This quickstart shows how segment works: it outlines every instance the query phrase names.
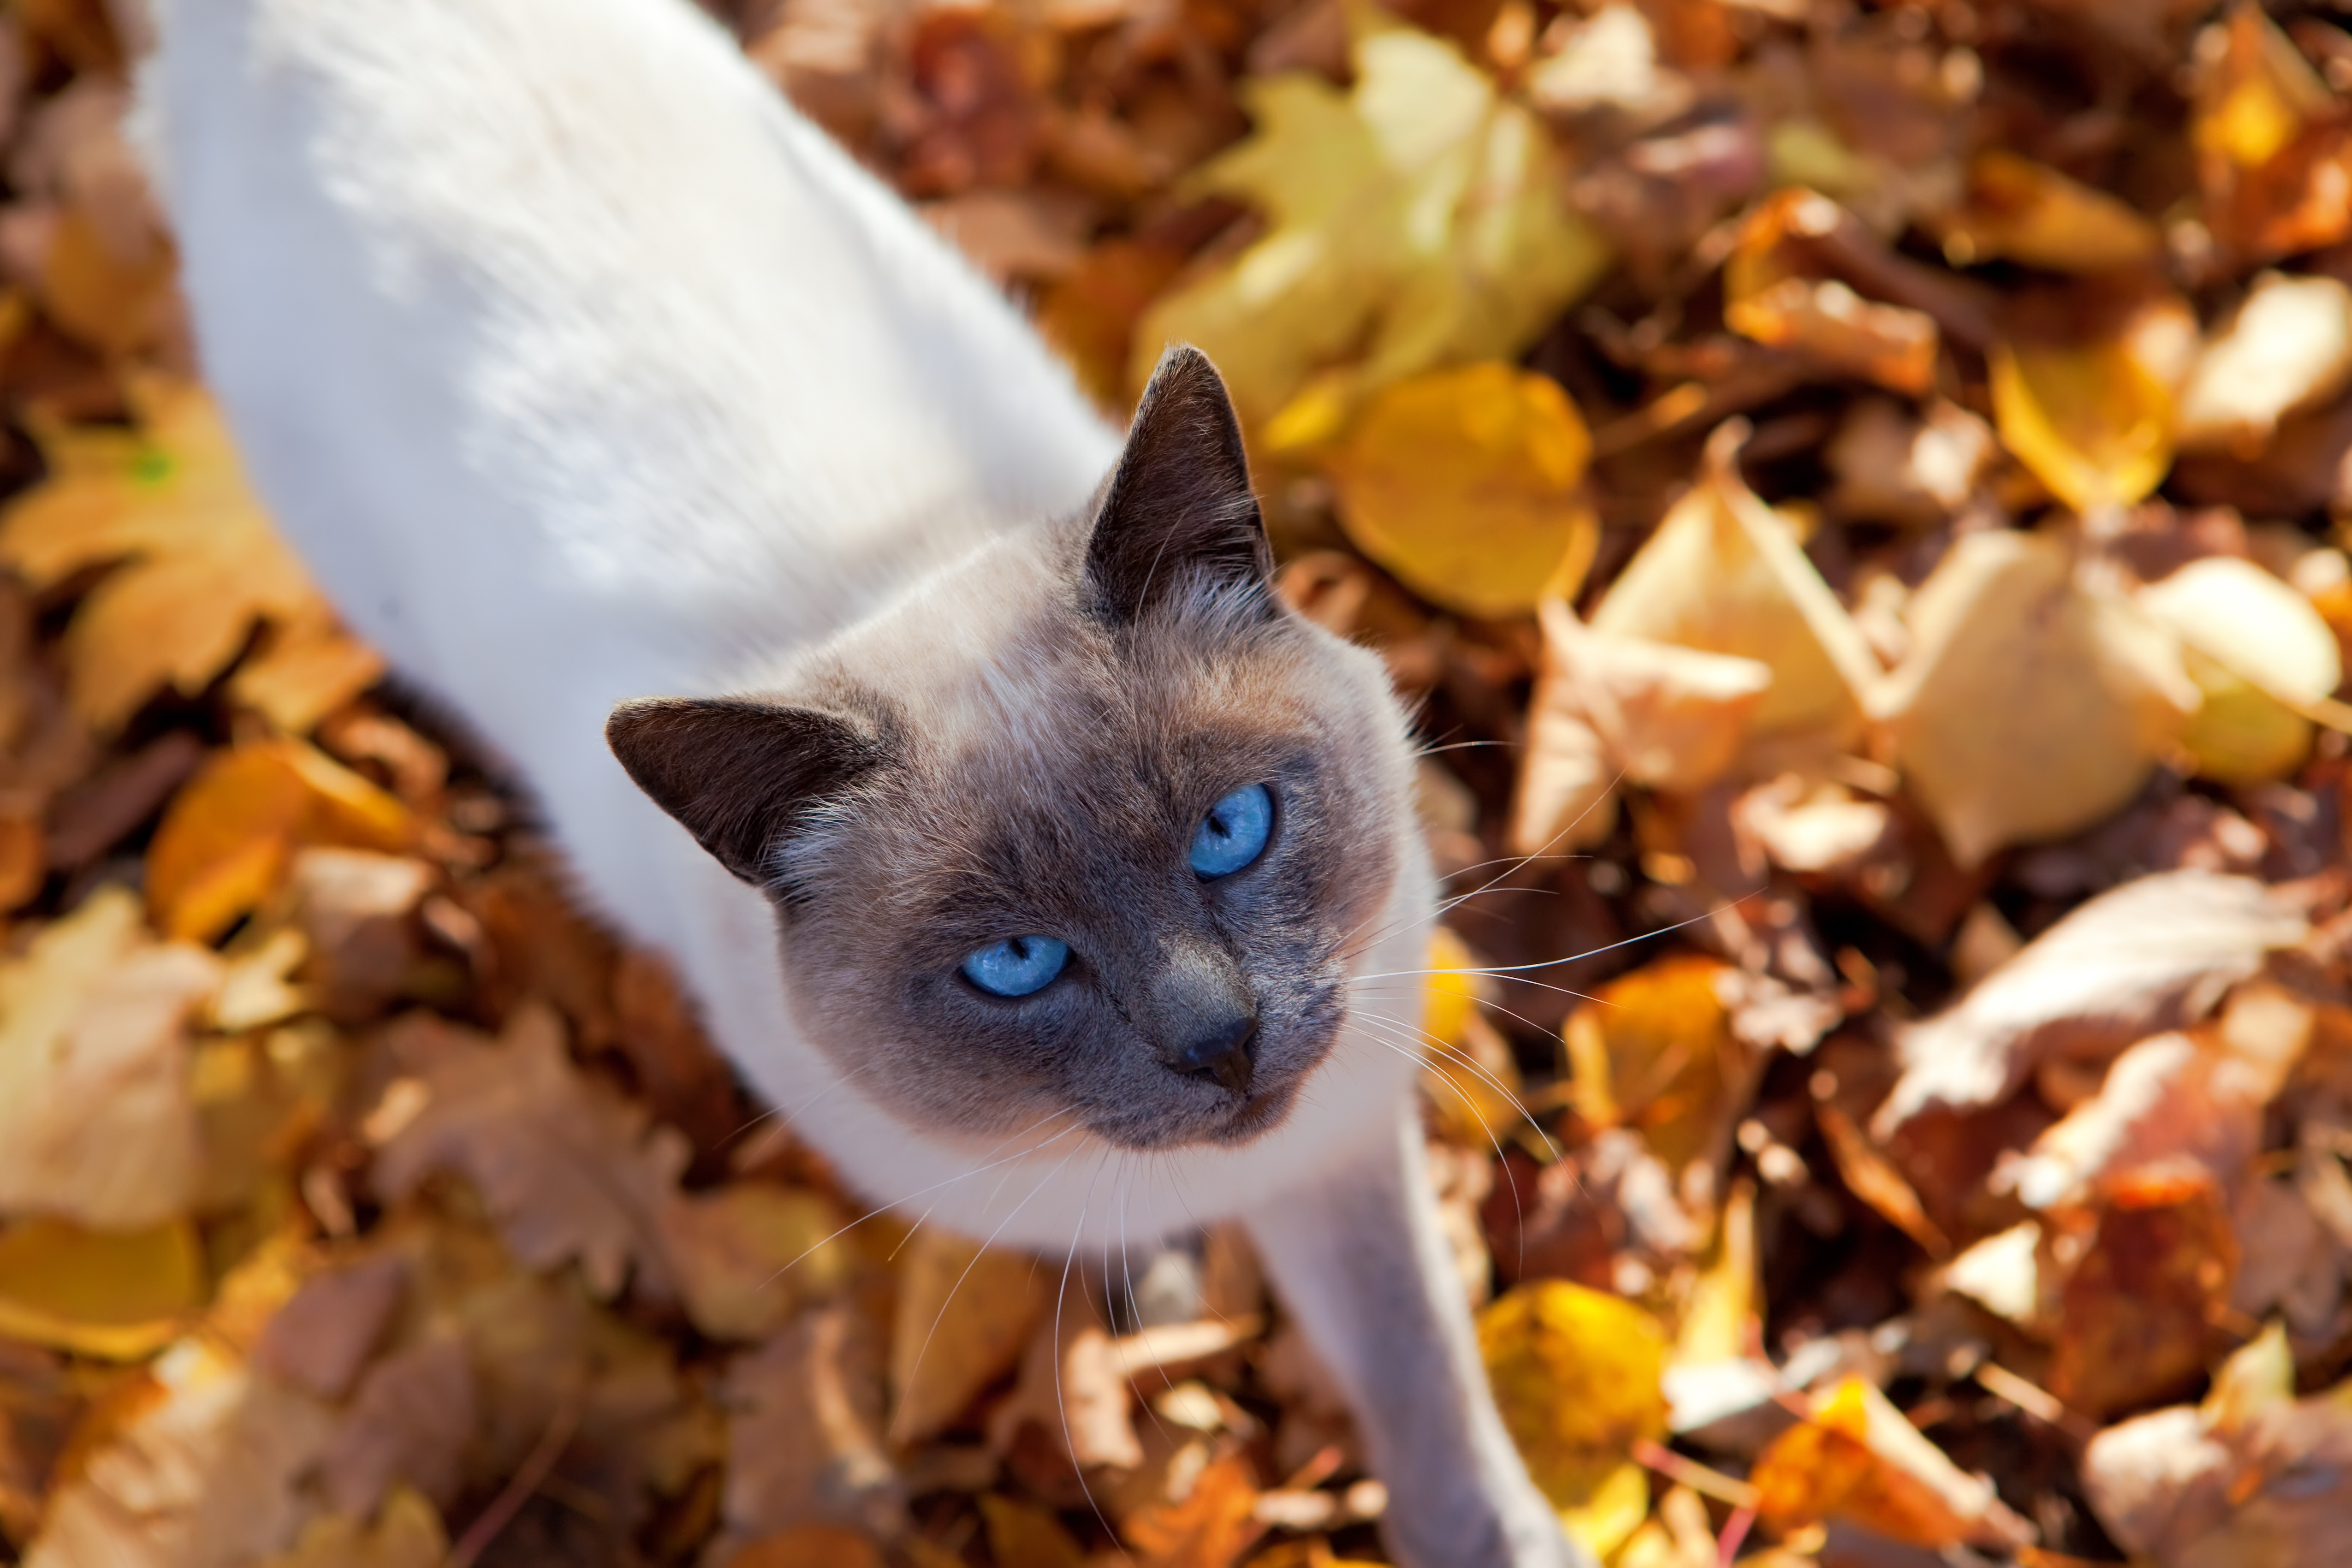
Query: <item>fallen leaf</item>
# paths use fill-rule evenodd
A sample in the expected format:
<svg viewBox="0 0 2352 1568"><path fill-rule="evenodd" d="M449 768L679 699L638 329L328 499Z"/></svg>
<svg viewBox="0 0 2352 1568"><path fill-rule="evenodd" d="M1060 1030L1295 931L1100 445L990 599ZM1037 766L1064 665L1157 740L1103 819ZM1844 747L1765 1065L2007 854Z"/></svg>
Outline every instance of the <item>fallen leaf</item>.
<svg viewBox="0 0 2352 1568"><path fill-rule="evenodd" d="M22 956L0 966L0 1212L46 1213L95 1226L131 1229L151 1226L183 1213L194 1195L203 1154L189 1081L188 1020L218 984L221 964L210 953L187 946L154 943L145 935L133 896L111 887L92 893L73 914L40 931Z"/></svg>
<svg viewBox="0 0 2352 1568"><path fill-rule="evenodd" d="M37 588L53 585L86 567L123 561L85 597L68 630L68 690L76 710L95 730L112 731L166 685L190 697L201 692L242 649L257 619L285 623L320 613L320 597L249 492L220 416L201 391L152 383L135 393L141 426L136 433L50 427L41 435L51 478L0 512L0 558Z"/></svg>
<svg viewBox="0 0 2352 1568"><path fill-rule="evenodd" d="M1733 330L1762 344L1802 353L1835 371L1858 375L1896 391L1916 395L1927 391L1934 375L1940 338L1936 320L1922 310L1865 299L1843 278L1828 275L1807 241L1830 234L1850 218L1828 196L1800 187L1777 192L1750 212L1724 270L1724 321Z"/></svg>
<svg viewBox="0 0 2352 1568"><path fill-rule="evenodd" d="M2157 488L2172 464L2174 397L2126 341L2116 340L2083 345L1997 343L1990 353L1990 383L1996 426L2002 443L2064 505L2080 516L2137 503Z"/></svg>
<svg viewBox="0 0 2352 1568"><path fill-rule="evenodd" d="M1775 1440L1759 1458L1748 1479L1759 1493L1758 1511L1770 1527L1781 1533L1832 1517L1850 1521L1893 1540L1934 1549L1968 1543L2012 1548L2033 1541L2034 1530L2001 1503L1990 1480L1962 1472L1872 1385L1862 1378L1847 1378L1801 1422Z"/></svg>
<svg viewBox="0 0 2352 1568"><path fill-rule="evenodd" d="M1993 1105L2015 1091L2041 1061L2056 1056L2105 1060L2138 1037L2196 1020L2230 984L2255 973L2268 952L2300 942L2308 930L2305 920L2257 881L2193 869L2141 878L2083 904L1987 976L1951 1009L1904 1031L1898 1041L1904 1073L1877 1115L1873 1131L1882 1139L1930 1105L1966 1109Z"/></svg>
<svg viewBox="0 0 2352 1568"><path fill-rule="evenodd" d="M764 1345L738 1357L730 1364L719 1399L728 1414L729 1443L735 1461L728 1468L722 1509L728 1526L752 1539L806 1525L849 1527L890 1538L902 1529L905 1499L881 1441L882 1394L880 1371L870 1331L845 1305L824 1305L810 1310Z"/></svg>
<svg viewBox="0 0 2352 1568"><path fill-rule="evenodd" d="M1566 394L1549 377L1492 362L1429 373L1388 387L1372 399L1328 460L1344 527L1356 546L1428 602L1463 614L1497 619L1528 613L1544 597L1572 597L1597 546L1599 525L1580 489L1591 446L1584 423Z"/></svg>
<svg viewBox="0 0 2352 1568"><path fill-rule="evenodd" d="M267 1559L261 1568L441 1568L449 1551L440 1518L431 1503L415 1492L404 1488L394 1489L371 1523L336 1513L310 1521L290 1552Z"/></svg>
<svg viewBox="0 0 2352 1568"><path fill-rule="evenodd" d="M761 1340L775 1331L803 1304L831 1294L845 1283L850 1266L846 1244L837 1239L844 1225L837 1206L816 1194L756 1179L734 1181L709 1192L680 1195L668 1205L662 1225L667 1258L677 1273L682 1302L699 1332L719 1340ZM901 1292L908 1289L911 1265L902 1275Z"/></svg>
<svg viewBox="0 0 2352 1568"><path fill-rule="evenodd" d="M1768 508L1742 481L1735 458L1748 433L1743 422L1722 426L1710 440L1699 481L1666 515L1591 613L1591 630L1607 637L1643 639L1757 661L1771 673L1771 684L1749 721L1757 736L1812 735L1839 740L1850 737L1862 721L1861 696L1878 679L1878 668L1861 635L1803 552L1790 519Z"/></svg>
<svg viewBox="0 0 2352 1568"><path fill-rule="evenodd" d="M2206 222L2221 244L2253 259L2266 259L2333 244L2352 226L2352 202L2343 110L2309 63L2257 4L2235 5L2224 23L2204 34L2194 79L2189 140L2196 157Z"/></svg>
<svg viewBox="0 0 2352 1568"><path fill-rule="evenodd" d="M1932 402L1922 419L1890 400L1874 397L1858 401L1830 444L1825 456L1836 480L1823 503L1833 515L1926 528L1945 522L1974 495L1997 453L1998 444L1991 428L1974 414L1941 398Z"/></svg>
<svg viewBox="0 0 2352 1568"><path fill-rule="evenodd" d="M962 1413L980 1392L1013 1367L1038 1318L1053 1300L1055 1281L1032 1254L986 1248L952 1232L933 1228L919 1231L905 1250L893 1331L890 1373L893 1399L889 1433L893 1444L903 1445L934 1436Z"/></svg>
<svg viewBox="0 0 2352 1568"><path fill-rule="evenodd" d="M1539 1489L1560 1510L1585 1506L1629 1461L1638 1441L1662 1439L1666 1430L1667 1406L1661 1382L1668 1346L1665 1333L1649 1313L1620 1298L1557 1279L1518 1285L1485 1310L1478 1318L1479 1344L1502 1418Z"/></svg>
<svg viewBox="0 0 2352 1568"><path fill-rule="evenodd" d="M204 1299L207 1283L195 1230L183 1218L132 1231L92 1232L53 1220L20 1221L0 1234L0 1335L110 1361L142 1361L178 1337Z"/></svg>
<svg viewBox="0 0 2352 1568"><path fill-rule="evenodd" d="M2055 271L2097 273L2138 267L2159 259L2163 245L2157 226L2122 200L2011 152L1996 148L1979 152L1968 164L1960 205L1928 222L1951 263L1962 267L2005 258Z"/></svg>
<svg viewBox="0 0 2352 1568"><path fill-rule="evenodd" d="M1285 411L1318 369L1354 364L1292 420L1292 446L1338 429L1353 397L1447 362L1515 358L1559 310L1598 278L1607 257L1601 240L1560 202L1548 133L1528 111L1507 100L1452 45L1364 10L1352 14L1355 88L1344 93L1319 77L1299 72L1243 81L1239 91L1257 127L1250 139L1195 172L1192 189L1236 195L1264 209L1270 230L1229 263L1156 300L1137 329L1130 377L1139 385L1167 342L1191 342L1215 358L1244 420L1259 428Z"/></svg>
<svg viewBox="0 0 2352 1568"><path fill-rule="evenodd" d="M1237 1455L1215 1460L1202 1471L1183 1500L1141 1510L1123 1522L1122 1534L1138 1552L1147 1568L1230 1568L1264 1531L1253 1516L1259 1494L1246 1460Z"/></svg>
<svg viewBox="0 0 2352 1568"><path fill-rule="evenodd" d="M2039 535L1994 531L1959 539L1911 601L1912 651L1882 689L1879 702L1898 767L1964 869L2007 844L2062 837L2109 816L2136 795L2200 700L2167 634L2127 601L2077 588L2067 547Z"/></svg>
<svg viewBox="0 0 2352 1568"><path fill-rule="evenodd" d="M2235 784L2257 784L2293 773L2308 752L2312 731L2303 713L2331 696L2342 679L2341 656L2335 636L2307 598L2252 563L2231 557L2207 557L2137 591L2136 598L2150 616L2174 632L2184 645L2184 668L2201 691L2202 701L2180 737L2202 773Z"/></svg>
<svg viewBox="0 0 2352 1568"><path fill-rule="evenodd" d="M2071 1408L2097 1418L2191 1388L2207 1366L2215 1311L2229 1300L2238 1255L2225 1209L2210 1177L2158 1172L2124 1181L2110 1194L2086 1247L2061 1288L2057 1326L2046 1383L2051 1393Z"/></svg>
<svg viewBox="0 0 2352 1568"><path fill-rule="evenodd" d="M322 604L274 627L265 646L241 662L227 684L231 700L260 712L280 730L296 735L309 732L331 713L351 702L383 679L387 666L380 654L343 631Z"/></svg>
<svg viewBox="0 0 2352 1568"><path fill-rule="evenodd" d="M399 1253L385 1252L321 1270L307 1278L293 1297L272 1315L253 1352L252 1365L270 1377L325 1400L340 1400L349 1392L361 1369L376 1350L407 1289L411 1263Z"/></svg>
<svg viewBox="0 0 2352 1568"><path fill-rule="evenodd" d="M320 1480L328 1501L339 1513L365 1518L396 1488L411 1488L441 1507L457 1500L462 1479L461 1461L476 1428L477 1390L467 1347L453 1333L440 1331L384 1356L366 1369L320 1459Z"/></svg>
<svg viewBox="0 0 2352 1568"><path fill-rule="evenodd" d="M726 1559L727 1568L886 1568L886 1560L870 1538L859 1531L831 1525L812 1524L793 1527L759 1540ZM918 1558L919 1568L923 1568L924 1559ZM985 1502L997 1500L992 1497L982 1500Z"/></svg>
<svg viewBox="0 0 2352 1568"><path fill-rule="evenodd" d="M1129 1363L1084 1291L1067 1289L1055 1310L1038 1318L1020 1357L1019 1374L1012 1394L990 1411L987 1429L991 1445L1000 1453L1014 1452L1025 1426L1034 1427L1079 1474L1103 1468L1129 1471L1142 1465L1146 1458L1134 1426L1131 1379L1146 1367Z"/></svg>
<svg viewBox="0 0 2352 1568"><path fill-rule="evenodd" d="M517 1258L530 1268L551 1268L576 1259L592 1291L609 1298L631 1279L650 1296L668 1295L675 1287L660 1223L690 1153L674 1130L652 1125L645 1109L581 1074L564 1051L562 1025L544 1004L520 1007L495 1043L418 1015L396 1034L394 1049L424 1088L421 1108L383 1140L374 1163L377 1184L391 1197L405 1196L436 1170L464 1175L477 1188Z"/></svg>
<svg viewBox="0 0 2352 1568"><path fill-rule="evenodd" d="M2296 277L2267 272L2255 279L2251 291L2226 325L2207 341L2179 395L2177 437L2183 447L2222 447L2256 453L2267 445L2280 420L2294 412L2323 404L2352 378L2352 289L2330 276Z"/></svg>
<svg viewBox="0 0 2352 1568"><path fill-rule="evenodd" d="M1580 1116L1593 1127L1632 1126L1680 1181L1694 1163L1719 1170L1728 1156L1733 1129L1762 1068L1761 1053L1736 1036L1719 983L1728 967L1712 958L1684 954L1666 957L1601 986L1572 1012L1563 1030Z"/></svg>
<svg viewBox="0 0 2352 1568"><path fill-rule="evenodd" d="M1002 1568L1086 1568L1086 1553L1054 1515L1042 1508L990 1493L980 1498L991 1557Z"/></svg>
<svg viewBox="0 0 2352 1568"><path fill-rule="evenodd" d="M1705 1263L1691 1287L1675 1335L1673 1356L1677 1366L1743 1359L1761 1330L1760 1304L1763 1299L1759 1265L1754 1184L1744 1176L1733 1184L1718 1226L1713 1259Z"/></svg>

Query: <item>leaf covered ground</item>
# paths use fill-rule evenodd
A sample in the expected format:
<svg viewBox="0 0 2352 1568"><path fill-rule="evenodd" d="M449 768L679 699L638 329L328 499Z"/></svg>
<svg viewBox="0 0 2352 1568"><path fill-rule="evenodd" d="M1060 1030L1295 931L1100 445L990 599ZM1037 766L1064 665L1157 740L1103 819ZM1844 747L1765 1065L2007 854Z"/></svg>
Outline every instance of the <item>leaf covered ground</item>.
<svg viewBox="0 0 2352 1568"><path fill-rule="evenodd" d="M1421 713L1424 821L1452 893L1427 1014L1431 1162L1498 1399L1541 1487L1618 1568L2321 1564L2352 1559L2352 1018L2344 661L2352 597L2352 20L2340 5L2154 0L1412 0L1392 11L1343 0L751 0L723 14L758 65L1015 296L1114 416L1167 339L1202 344L1232 379L1293 604L1380 652ZM16 0L0 18L0 1559L52 1568L608 1564L1227 1568L1378 1561L1381 1500L1327 1383L1229 1227L1115 1271L998 1253L861 1207L739 1090L665 968L582 918L524 805L416 713L278 544L195 375L168 236L120 129L137 6Z"/></svg>

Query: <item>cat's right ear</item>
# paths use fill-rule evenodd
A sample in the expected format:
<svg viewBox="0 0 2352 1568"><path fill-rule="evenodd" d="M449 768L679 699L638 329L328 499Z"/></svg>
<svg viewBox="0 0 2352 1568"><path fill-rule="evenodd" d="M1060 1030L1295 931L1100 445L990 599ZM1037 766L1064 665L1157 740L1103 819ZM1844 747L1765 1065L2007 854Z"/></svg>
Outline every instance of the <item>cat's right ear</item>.
<svg viewBox="0 0 2352 1568"><path fill-rule="evenodd" d="M883 742L835 713L740 699L648 699L622 704L606 724L607 744L637 785L737 878L764 889L773 880L772 850L800 817L884 760Z"/></svg>
<svg viewBox="0 0 2352 1568"><path fill-rule="evenodd" d="M1087 579L1097 606L1115 620L1133 621L1162 595L1202 579L1262 588L1272 576L1272 555L1251 482L1240 426L1223 380L1205 353L1179 343L1164 353L1139 402L1123 452L1103 497L1087 549Z"/></svg>

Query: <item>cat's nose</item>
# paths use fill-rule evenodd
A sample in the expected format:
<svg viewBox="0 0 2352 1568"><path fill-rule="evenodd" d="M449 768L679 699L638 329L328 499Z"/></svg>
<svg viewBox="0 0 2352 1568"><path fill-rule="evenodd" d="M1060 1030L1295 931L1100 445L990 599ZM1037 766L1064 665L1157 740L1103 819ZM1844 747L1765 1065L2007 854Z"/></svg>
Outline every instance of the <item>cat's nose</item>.
<svg viewBox="0 0 2352 1568"><path fill-rule="evenodd" d="M1161 966L1150 987L1143 1018L1160 1060L1177 1073L1219 1083L1237 1096L1246 1095L1250 1086L1258 1019L1247 982L1230 955L1208 942L1182 941L1163 949Z"/></svg>
<svg viewBox="0 0 2352 1568"><path fill-rule="evenodd" d="M1247 1096L1252 1074L1256 1020L1253 1015L1232 1019L1214 1030L1192 1039L1174 1053L1171 1065L1189 1076L1213 1079L1237 1097Z"/></svg>

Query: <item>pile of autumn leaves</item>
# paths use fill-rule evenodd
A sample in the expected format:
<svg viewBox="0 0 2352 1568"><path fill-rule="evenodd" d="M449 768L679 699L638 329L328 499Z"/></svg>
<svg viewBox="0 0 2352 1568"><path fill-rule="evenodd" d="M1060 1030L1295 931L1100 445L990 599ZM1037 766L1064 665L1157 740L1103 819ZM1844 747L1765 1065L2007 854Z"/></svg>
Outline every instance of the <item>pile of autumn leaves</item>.
<svg viewBox="0 0 2352 1568"><path fill-rule="evenodd" d="M2352 236L2352 35L2126 1L1811 14L1780 0L1416 9L1432 30L1337 0L1270 10L1070 3L1022 8L789 5L749 28L751 52L1034 308L1087 384L1117 405L1171 337L1213 353L1246 420L1295 603L1381 649L1408 691L1532 678L1507 812L1428 767L1441 859L1599 847L1637 922L1695 924L1566 1016L1560 1082L1527 1084L1497 1025L1530 1004L1465 975L1432 991L1431 1162L1506 1419L1570 1528L1623 1568L1969 1547L2047 1564L2105 1538L2158 1563L2315 1562L2352 1532L2352 1395L2328 1392L2352 1335L2352 1012L2345 996L2340 633L2352 624L2352 567L2302 526L2176 513L2158 486L2303 514L2341 504L2352 302L2333 247ZM0 1536L34 1564L871 1563L1067 1568L1114 1550L1170 1568L1326 1563L1381 1511L1333 1396L1231 1232L1213 1231L1173 1312L1107 1313L1098 1286L858 1210L740 1100L661 968L584 925L495 795L369 695L382 664L341 633L247 495L217 416L187 382L166 242L116 133L121 65L95 5L28 3L4 75L24 108L0 228L0 364L47 473L0 523L0 906L21 911L0 976ZM2006 27L2185 70L2190 186L2158 215L1969 129ZM1849 1224L1859 1205L1906 1239L1906 1312L1869 1331L1761 1338L1775 1234ZM1811 900L1854 903L1940 956L1969 990L1928 1021L1853 948L1826 952ZM1571 318L1613 374L1557 380L1519 364L1597 287L1608 308ZM1748 479L1818 447L1820 492L1768 505ZM2022 943L1991 895L2023 888L2045 912L2121 882Z"/></svg>

